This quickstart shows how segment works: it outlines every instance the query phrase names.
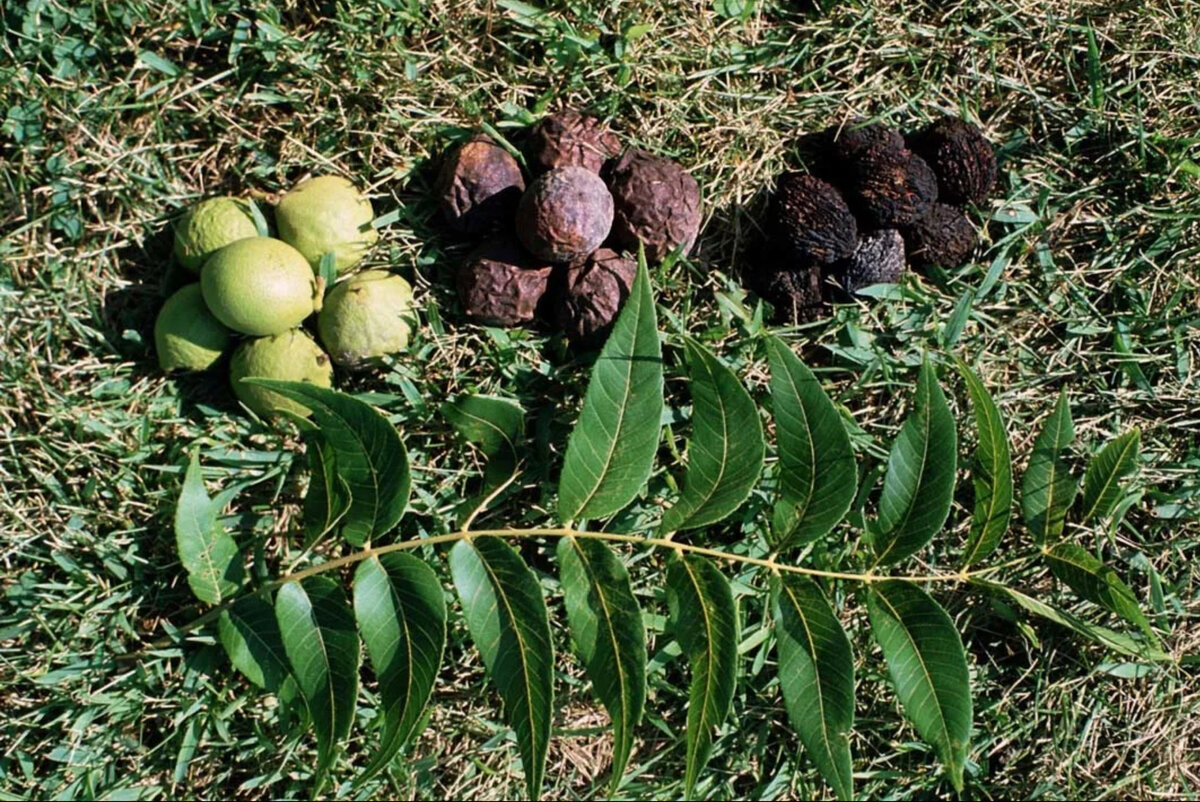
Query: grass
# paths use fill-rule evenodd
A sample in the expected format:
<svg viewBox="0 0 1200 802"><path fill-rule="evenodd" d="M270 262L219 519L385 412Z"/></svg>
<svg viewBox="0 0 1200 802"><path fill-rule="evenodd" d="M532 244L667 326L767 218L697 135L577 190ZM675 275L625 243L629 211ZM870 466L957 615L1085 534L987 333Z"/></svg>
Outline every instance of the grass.
<svg viewBox="0 0 1200 802"><path fill-rule="evenodd" d="M455 441L436 404L463 391L503 392L527 405L532 455L521 492L478 525L536 525L550 518L552 481L587 373L555 337L480 329L460 322L447 278L463 248L443 238L429 194L439 153L481 121L514 138L544 110L565 103L612 117L624 140L679 158L701 181L708 212L696 256L656 274L664 327L714 341L761 397L766 364L751 352L748 299L735 281L773 174L798 159L797 137L855 114L913 127L943 111L977 117L1001 150L1001 177L975 261L953 272L917 278L877 303L843 305L826 321L785 332L856 418L860 450L879 457L894 434L923 348L961 356L977 367L1009 421L1019 463L1062 386L1077 418L1079 460L1128 426L1143 429L1143 458L1128 512L1113 532L1077 532L1129 577L1180 663L1147 670L1046 624L1016 620L978 596L943 597L965 632L978 708L968 794L984 798L1197 797L1200 793L1200 695L1194 651L1200 644L1200 271L1199 2L935 2L758 3L738 17L731 2L553 3L544 17L517 3L125 2L3 1L0 70L0 561L0 796L6 798L303 797L315 752L311 739L282 738L278 708L233 675L208 630L130 663L112 659L198 615L173 553L170 518L187 450L197 444L213 481L252 481L229 521L274 564L284 554L301 487L296 438L275 434L240 415L220 376L167 380L157 372L149 339L155 313L171 286L169 220L194 199L234 192L268 200L309 172L342 172L368 187L388 225L370 264L395 266L416 280L428 321L412 351L388 370L341 384L368 393L402 427L417 473L413 508L400 529L405 538L445 531L454 503L475 486L477 455ZM516 750L457 619L428 727L410 756L360 793L339 785L330 794L488 799L519 791ZM743 684L700 791L705 797L807 798L829 794L786 730L759 607L746 604ZM930 752L901 721L857 602L845 599L860 663L854 753L864 796L921 797L947 793ZM651 619L652 693L624 795L671 800L680 793L686 678L659 617ZM574 661L562 657L547 797L603 796L606 760L604 722ZM654 557L638 555L634 573L646 607L664 610ZM964 535L960 525L924 556L932 566L952 559ZM347 759L362 767L375 733L357 727ZM1019 583L1068 602L1044 573L1032 572ZM961 332L946 324L966 292L975 293ZM525 551L535 569L552 569L545 547ZM673 349L667 390L684 399ZM628 529L650 510L635 506L617 525ZM555 635L565 647L560 602L554 602ZM710 533L714 541L736 536L737 524Z"/></svg>

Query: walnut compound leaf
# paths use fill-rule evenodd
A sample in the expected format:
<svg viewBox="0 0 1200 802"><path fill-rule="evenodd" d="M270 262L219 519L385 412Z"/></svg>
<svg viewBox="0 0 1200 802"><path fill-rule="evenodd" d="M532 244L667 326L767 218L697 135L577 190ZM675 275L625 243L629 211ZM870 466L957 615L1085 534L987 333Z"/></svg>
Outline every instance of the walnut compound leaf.
<svg viewBox="0 0 1200 802"><path fill-rule="evenodd" d="M781 550L826 536L844 517L854 500L857 486L857 472L853 449L841 416L813 374L782 340L771 335L767 340L771 376L770 387L780 466L780 499L771 533L772 545Z"/></svg>
<svg viewBox="0 0 1200 802"><path fill-rule="evenodd" d="M664 515L660 531L670 532L704 526L721 520L736 510L750 494L761 473L765 450L761 423L754 402L736 374L707 349L691 338L685 338L693 403L693 435L688 444L688 464L680 497Z"/></svg>
<svg viewBox="0 0 1200 802"><path fill-rule="evenodd" d="M317 428L304 433L310 476L310 482L303 504L304 547L308 548L321 539L338 525L350 507L351 499L348 485L338 472L336 454L324 434Z"/></svg>
<svg viewBox="0 0 1200 802"><path fill-rule="evenodd" d="M274 611L271 605L257 596L246 596L239 599L221 613L218 623L218 637L234 666L254 684L270 692L279 692L291 672Z"/></svg>
<svg viewBox="0 0 1200 802"><path fill-rule="evenodd" d="M903 710L923 739L933 745L943 763L956 790L961 792L973 718L973 707L967 663L960 636L948 614L926 593L913 583L897 580L886 580L869 586L867 604L871 630L884 655L892 682Z"/></svg>
<svg viewBox="0 0 1200 802"><path fill-rule="evenodd" d="M686 742L685 798L692 799L699 773L707 764L713 746L713 732L727 717L730 711L736 686L739 636L739 622L736 604L728 581L711 561L695 555L686 555L672 559L668 565L666 583L671 629L679 643L692 671L689 695Z"/></svg>
<svg viewBox="0 0 1200 802"><path fill-rule="evenodd" d="M1157 639L1131 588L1121 579L1115 570L1078 545L1070 543L1060 543L1046 550L1044 556L1052 574L1085 599L1097 604L1119 615L1137 626L1151 639Z"/></svg>
<svg viewBox="0 0 1200 802"><path fill-rule="evenodd" d="M608 712L613 728L612 790L618 788L634 742L634 730L641 718L646 696L646 656L645 631L641 611L633 592L628 573L617 555L600 540L565 537L560 539L557 549L566 608L573 641L598 697Z"/></svg>
<svg viewBox="0 0 1200 802"><path fill-rule="evenodd" d="M977 578L972 578L970 583L1012 601L1024 609L1047 620L1070 629L1115 652L1140 659L1158 662L1171 662L1173 657L1151 642L1139 641L1129 635L1086 621L1070 613L1011 587Z"/></svg>
<svg viewBox="0 0 1200 802"><path fill-rule="evenodd" d="M1140 445L1140 431L1132 429L1109 443L1090 461L1085 473L1083 484L1083 515L1081 519L1084 523L1099 522L1110 514L1120 498L1120 480L1135 469Z"/></svg>
<svg viewBox="0 0 1200 802"><path fill-rule="evenodd" d="M539 797L544 773L553 712L553 681L554 657L546 607L537 578L511 546L499 537L477 536L468 541L461 540L450 550L449 563L452 577L461 601L468 630L485 663L490 678L503 699L505 719L514 730L525 774L527 795L533 800Z"/></svg>
<svg viewBox="0 0 1200 802"><path fill-rule="evenodd" d="M1010 524L1013 498L1013 480L1010 448L1004 422L994 401L976 374L960 360L958 368L966 382L974 413L977 431L977 440L972 471L975 499L971 527L962 564L967 567L984 559L995 551Z"/></svg>
<svg viewBox="0 0 1200 802"><path fill-rule="evenodd" d="M558 513L563 522L581 518L599 518L614 514L630 503L644 486L651 473L659 441L663 403L663 369L656 315L648 272L643 255L631 292L594 366L580 416L570 436L559 482Z"/></svg>
<svg viewBox="0 0 1200 802"><path fill-rule="evenodd" d="M792 573L784 573L772 578L772 600L779 654L778 674L788 716L800 737L806 752L839 799L853 799L852 766L849 738L854 716L854 663L849 641L820 588L811 579Z"/></svg>
<svg viewBox="0 0 1200 802"><path fill-rule="evenodd" d="M893 564L915 553L928 544L947 519L953 499L957 454L957 436L955 424L931 363L926 359L921 366L912 410L892 445L879 504L879 515L872 527L872 544L877 556L876 565Z"/></svg>
<svg viewBox="0 0 1200 802"><path fill-rule="evenodd" d="M209 604L218 604L234 596L241 587L244 577L244 564L236 543L219 522L220 513L233 497L236 489L228 489L211 500L204 487L198 452L193 452L176 507L174 521L176 544L182 565L187 572L189 585L196 597Z"/></svg>
<svg viewBox="0 0 1200 802"><path fill-rule="evenodd" d="M333 450L338 473L345 482L350 494L350 504L340 523L342 536L352 545L359 546L390 531L399 521L407 507L411 486L408 457L399 433L393 425L370 405L344 393L302 382L290 382L259 378L249 378L243 380L275 391L311 410L313 418Z"/></svg>
<svg viewBox="0 0 1200 802"><path fill-rule="evenodd" d="M517 446L525 435L525 411L517 402L501 397L475 394L464 396L454 401L443 403L440 408L442 414L465 440L478 446L488 460L484 481L484 495L507 480L516 472L519 460Z"/></svg>
<svg viewBox="0 0 1200 802"><path fill-rule="evenodd" d="M1072 504L1078 490L1078 483L1060 456L1074 439L1074 425L1064 391L1059 396L1054 409L1036 440L1021 484L1021 508L1025 523L1035 542L1040 545L1057 539L1063 532L1066 514Z"/></svg>
<svg viewBox="0 0 1200 802"><path fill-rule="evenodd" d="M354 618L341 585L329 577L315 576L301 582L290 581L281 586L276 594L275 611L283 644L301 693L306 702L317 738L318 760L314 775L313 797L317 797L336 757L339 744L347 738L354 721L357 697L360 657L359 638L354 626Z"/></svg>
<svg viewBox="0 0 1200 802"><path fill-rule="evenodd" d="M429 699L442 659L446 636L446 609L443 591L436 572L420 559L401 551L367 558L355 571L353 593L355 618L378 682L382 723L379 751L355 781L357 787L385 769L416 732Z"/></svg>

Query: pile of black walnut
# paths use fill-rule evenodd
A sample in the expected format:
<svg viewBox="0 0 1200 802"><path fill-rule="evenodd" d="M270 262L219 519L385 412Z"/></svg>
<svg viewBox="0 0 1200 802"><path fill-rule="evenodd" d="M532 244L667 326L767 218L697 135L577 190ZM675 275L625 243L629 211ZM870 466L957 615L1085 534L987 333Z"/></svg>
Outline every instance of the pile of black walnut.
<svg viewBox="0 0 1200 802"><path fill-rule="evenodd" d="M571 110L544 117L529 134L525 150L529 176L510 152L485 134L477 134L452 152L444 163L436 185L444 220L456 234L483 240L459 267L456 278L458 296L466 316L489 325L509 326L538 323L561 328L575 347L587 348L601 346L627 297L636 273L636 253L640 241L650 262L660 261L680 245L686 254L696 240L701 220L699 184L674 161L632 148L622 153L620 141L600 120Z"/></svg>
<svg viewBox="0 0 1200 802"><path fill-rule="evenodd" d="M794 323L815 319L823 314L826 298L834 285L851 294L870 284L897 282L909 263L918 270L934 265L950 269L965 262L977 244L977 231L966 215L967 206L985 202L996 180L996 159L991 145L978 127L948 116L910 135L881 124L835 126L817 135L814 163L819 175L786 172L778 178L768 211L765 240L749 260L747 282L775 308L777 318Z"/></svg>

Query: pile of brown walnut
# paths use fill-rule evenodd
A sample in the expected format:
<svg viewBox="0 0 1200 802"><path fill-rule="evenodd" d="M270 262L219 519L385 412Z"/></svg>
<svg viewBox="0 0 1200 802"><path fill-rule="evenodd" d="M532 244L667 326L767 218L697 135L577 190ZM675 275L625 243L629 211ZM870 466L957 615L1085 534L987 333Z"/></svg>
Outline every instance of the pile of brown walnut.
<svg viewBox="0 0 1200 802"><path fill-rule="evenodd" d="M934 265L950 269L964 263L977 245L977 231L966 215L967 206L985 201L996 179L996 161L993 148L977 126L948 116L908 136L882 124L835 126L817 135L813 174L787 172L778 177L768 212L766 239L746 270L748 283L775 308L777 318L791 322L809 321L823 314L825 298L836 286L851 294L870 284L897 282L909 263L918 270Z"/></svg>
<svg viewBox="0 0 1200 802"><path fill-rule="evenodd" d="M699 184L674 161L633 148L622 153L619 139L599 120L570 110L546 117L532 129L525 147L529 177L508 149L479 133L447 156L436 188L445 222L459 235L482 240L459 267L456 279L458 295L466 316L485 324L505 326L539 323L560 327L575 346L586 348L602 344L631 288L636 271L636 252L641 241L649 263L657 262L681 245L685 253L696 240L701 220Z"/></svg>

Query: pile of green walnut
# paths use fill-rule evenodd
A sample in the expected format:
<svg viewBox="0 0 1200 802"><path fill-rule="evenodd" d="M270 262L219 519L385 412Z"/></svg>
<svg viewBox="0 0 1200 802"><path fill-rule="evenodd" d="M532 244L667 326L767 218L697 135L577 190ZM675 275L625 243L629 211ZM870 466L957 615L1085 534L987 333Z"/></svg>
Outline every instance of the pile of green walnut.
<svg viewBox="0 0 1200 802"><path fill-rule="evenodd" d="M814 173L787 172L778 177L768 213L765 241L746 273L749 284L775 308L777 318L792 323L815 319L822 314L832 287L852 294L871 284L898 282L908 264L919 270L956 267L967 261L978 243L977 230L967 215L971 207L985 202L995 183L997 166L993 149L978 126L947 116L908 136L883 124L835 126L815 136Z"/></svg>
<svg viewBox="0 0 1200 802"><path fill-rule="evenodd" d="M412 288L404 278L379 269L350 273L378 238L371 203L349 180L326 175L301 182L282 197L273 211L279 238L266 237L265 222L250 201L229 197L208 198L186 212L175 227L175 256L180 265L199 279L169 296L155 322L155 344L160 367L165 371L205 371L215 367L232 350L227 368L236 398L263 418L282 410L305 416L309 411L278 394L240 381L247 376L332 385L333 365L352 370L378 363L384 356L406 349L415 323ZM320 272L323 259L330 254L337 274L346 276L328 290ZM321 345L302 327L313 315Z"/></svg>
<svg viewBox="0 0 1200 802"><path fill-rule="evenodd" d="M436 187L444 221L455 234L480 242L458 269L455 282L463 311L471 319L490 325L509 326L538 323L561 329L574 346L586 348L601 346L629 292L636 272L635 256L640 242L650 263L660 261L677 248L686 253L696 241L701 221L700 191L696 180L674 161L637 149L622 150L620 142L602 121L571 110L544 117L529 133L524 151L528 174L510 151L487 135L477 134L451 152L444 163Z"/></svg>

